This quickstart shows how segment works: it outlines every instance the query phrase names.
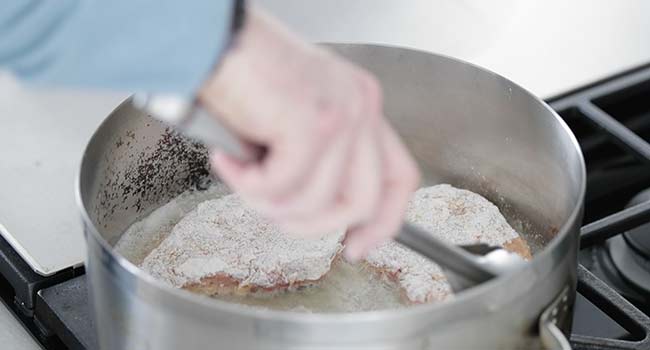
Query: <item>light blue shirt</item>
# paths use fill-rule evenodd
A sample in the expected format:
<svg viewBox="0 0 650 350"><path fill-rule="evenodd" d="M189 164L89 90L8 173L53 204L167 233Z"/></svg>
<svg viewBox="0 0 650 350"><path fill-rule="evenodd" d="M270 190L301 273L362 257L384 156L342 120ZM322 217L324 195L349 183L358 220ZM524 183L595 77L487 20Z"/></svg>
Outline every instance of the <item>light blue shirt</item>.
<svg viewBox="0 0 650 350"><path fill-rule="evenodd" d="M132 92L174 93L189 96L193 94L215 66L229 42L233 5L234 0L0 0L0 68L10 70L15 76L29 84L83 88L96 88Z"/></svg>

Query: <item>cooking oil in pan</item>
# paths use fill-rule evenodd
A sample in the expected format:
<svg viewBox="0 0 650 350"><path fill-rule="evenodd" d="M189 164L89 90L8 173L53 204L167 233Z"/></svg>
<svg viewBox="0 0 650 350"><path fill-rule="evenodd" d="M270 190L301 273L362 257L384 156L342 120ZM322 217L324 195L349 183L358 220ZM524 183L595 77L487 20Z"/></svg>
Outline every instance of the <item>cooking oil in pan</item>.
<svg viewBox="0 0 650 350"><path fill-rule="evenodd" d="M329 272L318 284L311 286L306 286L294 291L276 293L271 295L253 295L241 296L231 295L214 297L223 300L251 306L258 306L271 309L307 312L344 312L365 311L397 308L405 305L396 285L377 277L362 264L351 264L341 260L337 260Z"/></svg>
<svg viewBox="0 0 650 350"><path fill-rule="evenodd" d="M316 284L287 292L242 295L221 295L213 297L226 301L246 305L281 310L288 310L306 312L342 312L365 311L396 308L405 305L399 289L395 284L378 277L363 264L351 264L341 259L337 259L328 273ZM200 203L207 200L219 198L229 192L223 185L214 185L204 191L187 191L134 224L125 232L115 246L116 250L134 264L140 265L146 256L154 249L170 234L175 224Z"/></svg>
<svg viewBox="0 0 650 350"><path fill-rule="evenodd" d="M341 259L337 259L328 273L316 284L284 292L241 295L219 295L214 298L244 305L280 310L288 310L306 312L345 312L378 310L402 307L407 305L397 284L379 277L364 264L350 264ZM134 224L125 232L115 246L115 250L136 265L140 265L146 256L154 249L169 235L175 225L201 202L226 195L228 191L226 187L220 184L215 184L203 191L187 191ZM510 209L500 206L518 232L536 232L517 216L513 216ZM536 235L521 234L535 252L544 245Z"/></svg>

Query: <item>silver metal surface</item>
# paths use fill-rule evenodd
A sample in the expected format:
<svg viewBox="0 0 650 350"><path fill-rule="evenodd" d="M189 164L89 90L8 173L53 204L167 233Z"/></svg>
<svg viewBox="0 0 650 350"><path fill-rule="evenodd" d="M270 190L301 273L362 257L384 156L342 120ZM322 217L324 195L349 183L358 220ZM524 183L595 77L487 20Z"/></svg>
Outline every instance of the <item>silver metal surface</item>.
<svg viewBox="0 0 650 350"><path fill-rule="evenodd" d="M189 119L179 126L180 126L185 134L203 143L207 146L221 149L231 155L243 161L256 161L260 155L257 148L249 145L237 137L229 130L227 126L221 124L213 115L200 105L195 105L190 114Z"/></svg>
<svg viewBox="0 0 650 350"><path fill-rule="evenodd" d="M132 102L134 106L175 127L185 135L198 141L211 148L217 148L243 161L254 161L258 159L257 149L248 145L238 137L202 106L192 99L187 99L173 95L149 95L137 94L132 97Z"/></svg>
<svg viewBox="0 0 650 350"><path fill-rule="evenodd" d="M540 317L539 326L540 337L544 346L548 349L571 350L571 346L568 340L564 336L560 327L564 327L570 319L569 307L570 303L568 287L563 290L542 314Z"/></svg>
<svg viewBox="0 0 650 350"><path fill-rule="evenodd" d="M436 238L429 233L410 223L404 223L400 231L395 238L395 241L410 249L435 262L442 267L454 292L459 292L490 280L498 276L500 271L493 269L489 262L484 260L479 260L478 257L466 251L461 248L442 241Z"/></svg>
<svg viewBox="0 0 650 350"><path fill-rule="evenodd" d="M369 45L335 45L333 49L375 73L384 86L386 114L416 158L423 172L425 185L444 182L480 193L493 202L536 250L535 258L520 269L460 293L452 301L395 310L334 314L314 314L265 310L227 303L171 288L147 275L112 250L112 246L128 226L207 176L205 151L174 135L161 123L141 113L127 101L117 108L95 133L86 150L80 171L78 197L86 227L88 250L87 269L100 343L106 349L185 349L218 347L230 349L368 349L529 348L539 343L539 336L534 332L541 313L565 287L569 290L568 301L573 302L576 280L578 229L581 218L585 184L584 163L577 143L564 123L546 104L504 78L457 60L417 51Z"/></svg>

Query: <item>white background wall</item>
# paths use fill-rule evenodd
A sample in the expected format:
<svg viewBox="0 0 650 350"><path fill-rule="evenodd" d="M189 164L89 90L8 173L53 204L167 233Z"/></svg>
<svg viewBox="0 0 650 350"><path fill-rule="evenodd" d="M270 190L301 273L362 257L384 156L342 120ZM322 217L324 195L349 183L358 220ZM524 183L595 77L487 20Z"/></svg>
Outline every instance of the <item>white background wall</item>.
<svg viewBox="0 0 650 350"><path fill-rule="evenodd" d="M479 64L508 77L541 96L548 97L650 60L650 1L642 0L399 0L257 0L259 4L270 10L313 41L334 41L383 43L413 47L454 56Z"/></svg>

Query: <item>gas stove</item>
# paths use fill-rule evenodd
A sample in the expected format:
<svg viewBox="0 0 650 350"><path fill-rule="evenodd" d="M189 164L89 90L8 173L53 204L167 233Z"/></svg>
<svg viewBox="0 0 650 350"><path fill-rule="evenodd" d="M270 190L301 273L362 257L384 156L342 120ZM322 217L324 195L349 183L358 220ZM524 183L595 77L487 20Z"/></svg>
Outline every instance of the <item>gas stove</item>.
<svg viewBox="0 0 650 350"><path fill-rule="evenodd" d="M575 349L650 349L650 237L650 64L549 100L550 105L563 117L576 136L584 153L588 174L584 224L581 231L580 265L578 271L578 296L574 309L571 343ZM83 266L64 269L48 276L37 273L5 239L0 236L0 298L20 322L45 349L96 349L95 331L89 307Z"/></svg>
<svg viewBox="0 0 650 350"><path fill-rule="evenodd" d="M550 104L564 119L576 135L584 154L587 170L587 191L585 201L585 215L581 235L581 249L579 255L578 286L571 340L575 349L650 349L650 238L650 133L650 67L646 66L552 100Z"/></svg>

